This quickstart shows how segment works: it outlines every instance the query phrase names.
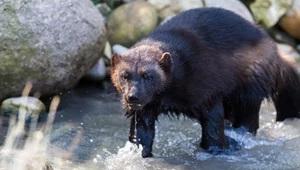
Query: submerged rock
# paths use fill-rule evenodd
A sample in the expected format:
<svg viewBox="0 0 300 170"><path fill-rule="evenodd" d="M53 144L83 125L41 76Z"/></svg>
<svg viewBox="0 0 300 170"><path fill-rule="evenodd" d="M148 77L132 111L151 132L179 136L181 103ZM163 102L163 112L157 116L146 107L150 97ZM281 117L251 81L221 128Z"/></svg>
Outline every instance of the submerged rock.
<svg viewBox="0 0 300 170"><path fill-rule="evenodd" d="M156 27L158 20L156 9L150 4L146 2L140 1L129 3L121 6L114 10L108 18L107 27L109 35L109 40L112 45L116 44L120 44L129 47L133 44L140 39L145 36Z"/></svg>
<svg viewBox="0 0 300 170"><path fill-rule="evenodd" d="M255 2L250 4L250 8L253 14L255 20L266 28L269 28L275 25L279 20L290 8L292 4L292 0L256 0Z"/></svg>
<svg viewBox="0 0 300 170"><path fill-rule="evenodd" d="M24 108L26 112L26 114L31 115L38 115L46 111L46 108L44 104L38 99L34 97L17 97L13 98L10 98L3 101L1 105L1 115L9 116L13 114L18 114L19 112L20 107Z"/></svg>
<svg viewBox="0 0 300 170"><path fill-rule="evenodd" d="M291 9L282 17L279 23L282 28L288 33L292 36L300 40L300 0L293 0L293 4Z"/></svg>
<svg viewBox="0 0 300 170"><path fill-rule="evenodd" d="M78 81L98 60L106 38L104 20L98 10L90 0L57 0L53 1L35 0L20 0L16 2L11 0L1 0L0 3L0 67L0 100L9 96L19 96L27 81L31 81L33 85L32 92L39 92L43 95L48 95L66 89L73 87Z"/></svg>

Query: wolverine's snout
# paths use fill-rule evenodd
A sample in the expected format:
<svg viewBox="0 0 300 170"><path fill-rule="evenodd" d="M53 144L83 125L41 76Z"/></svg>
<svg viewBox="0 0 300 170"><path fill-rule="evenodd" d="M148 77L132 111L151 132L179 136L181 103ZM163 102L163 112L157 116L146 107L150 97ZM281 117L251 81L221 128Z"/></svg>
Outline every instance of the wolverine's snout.
<svg viewBox="0 0 300 170"><path fill-rule="evenodd" d="M130 103L139 103L139 99L140 99L138 88L136 86L132 86L130 89L130 90L127 97L127 101Z"/></svg>
<svg viewBox="0 0 300 170"><path fill-rule="evenodd" d="M135 103L139 101L139 98L137 93L130 93L128 96L128 102L131 103Z"/></svg>
<svg viewBox="0 0 300 170"><path fill-rule="evenodd" d="M143 107L143 103L141 99L140 94L137 87L133 86L132 86L127 96L126 95L126 100L129 107L134 110L139 110Z"/></svg>

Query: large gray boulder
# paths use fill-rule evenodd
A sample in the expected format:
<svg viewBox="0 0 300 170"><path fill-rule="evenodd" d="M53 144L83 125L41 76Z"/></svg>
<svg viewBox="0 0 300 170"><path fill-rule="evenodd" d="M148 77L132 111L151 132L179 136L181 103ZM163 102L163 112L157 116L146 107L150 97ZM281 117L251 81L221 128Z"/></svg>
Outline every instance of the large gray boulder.
<svg viewBox="0 0 300 170"><path fill-rule="evenodd" d="M20 95L25 83L30 80L33 84L33 92L39 92L43 95L55 93L74 86L78 81L98 60L102 49L106 41L104 19L97 9L90 0L13 0L1 0L0 3L0 83L0 99L10 96Z"/></svg>

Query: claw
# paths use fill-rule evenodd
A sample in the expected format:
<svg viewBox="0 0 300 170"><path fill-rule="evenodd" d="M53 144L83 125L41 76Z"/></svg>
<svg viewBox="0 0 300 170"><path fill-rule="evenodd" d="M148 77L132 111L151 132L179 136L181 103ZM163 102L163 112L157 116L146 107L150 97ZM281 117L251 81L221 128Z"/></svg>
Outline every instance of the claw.
<svg viewBox="0 0 300 170"><path fill-rule="evenodd" d="M129 137L129 141L132 143L136 144L136 140L137 142L136 137L135 135L130 135Z"/></svg>

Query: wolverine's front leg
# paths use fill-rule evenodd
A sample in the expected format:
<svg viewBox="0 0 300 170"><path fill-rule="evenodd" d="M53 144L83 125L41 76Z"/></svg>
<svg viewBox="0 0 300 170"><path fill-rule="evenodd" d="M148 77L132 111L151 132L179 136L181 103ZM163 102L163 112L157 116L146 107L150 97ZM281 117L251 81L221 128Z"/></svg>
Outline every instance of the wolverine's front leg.
<svg viewBox="0 0 300 170"><path fill-rule="evenodd" d="M156 114L152 113L153 112L146 110L142 110L144 111L137 111L131 119L130 133L129 140L132 142L137 144L137 145L141 144L143 148L142 155L143 158L150 157L152 157L152 147L154 139L155 133L155 121L157 118Z"/></svg>
<svg viewBox="0 0 300 170"><path fill-rule="evenodd" d="M136 116L137 115L133 114L130 119L130 126L129 141L132 143L136 143Z"/></svg>

